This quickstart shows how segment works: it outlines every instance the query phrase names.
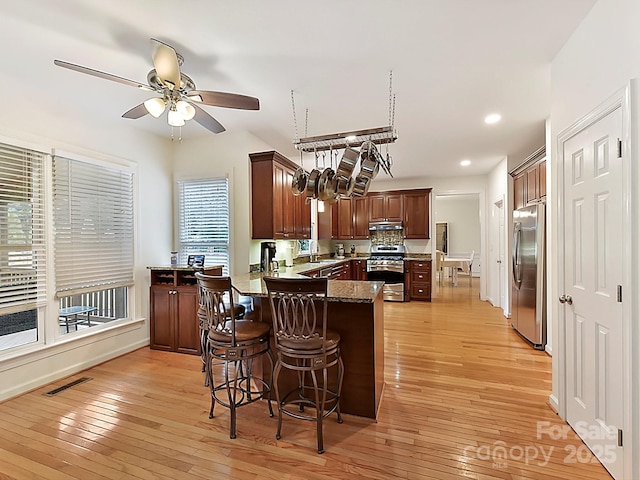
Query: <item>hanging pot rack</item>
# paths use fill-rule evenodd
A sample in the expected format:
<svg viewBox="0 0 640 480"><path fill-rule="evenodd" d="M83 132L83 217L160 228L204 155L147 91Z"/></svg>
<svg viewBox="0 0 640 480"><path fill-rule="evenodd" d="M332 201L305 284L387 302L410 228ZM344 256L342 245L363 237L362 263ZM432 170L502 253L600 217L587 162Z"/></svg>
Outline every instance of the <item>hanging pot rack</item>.
<svg viewBox="0 0 640 480"><path fill-rule="evenodd" d="M320 151L335 150L339 150L351 146L358 146L366 141L371 141L376 144L386 144L393 143L397 140L397 136L392 126L383 127L345 132L326 135L316 136L294 139L293 143L296 149L308 153Z"/></svg>

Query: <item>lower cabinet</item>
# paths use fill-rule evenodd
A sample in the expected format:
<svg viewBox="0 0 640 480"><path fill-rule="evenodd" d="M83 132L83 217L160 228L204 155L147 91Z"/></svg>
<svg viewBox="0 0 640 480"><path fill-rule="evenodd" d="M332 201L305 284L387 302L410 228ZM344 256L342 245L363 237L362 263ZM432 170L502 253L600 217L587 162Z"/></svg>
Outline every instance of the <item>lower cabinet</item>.
<svg viewBox="0 0 640 480"><path fill-rule="evenodd" d="M152 270L151 276L150 299L150 348L160 350L197 355L200 355L200 333L197 315L198 305L197 282L193 270ZM219 267L215 267L204 272L210 275L220 275L223 270Z"/></svg>
<svg viewBox="0 0 640 480"><path fill-rule="evenodd" d="M366 269L367 263L366 259L360 259L356 260L351 260L351 280L367 281L367 273Z"/></svg>
<svg viewBox="0 0 640 480"><path fill-rule="evenodd" d="M431 302L431 261L412 260L407 262L407 273L405 276L406 290L405 297L410 300L425 301Z"/></svg>

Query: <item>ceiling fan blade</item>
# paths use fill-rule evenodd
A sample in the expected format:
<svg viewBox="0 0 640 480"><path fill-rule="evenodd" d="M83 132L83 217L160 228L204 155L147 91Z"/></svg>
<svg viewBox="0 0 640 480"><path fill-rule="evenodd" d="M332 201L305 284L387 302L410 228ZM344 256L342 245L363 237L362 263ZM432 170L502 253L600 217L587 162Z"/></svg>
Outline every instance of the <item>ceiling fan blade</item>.
<svg viewBox="0 0 640 480"><path fill-rule="evenodd" d="M136 119L140 118L149 113L147 109L144 104L145 103L142 103L134 107L122 115L123 118Z"/></svg>
<svg viewBox="0 0 640 480"><path fill-rule="evenodd" d="M103 72L97 70L82 66L59 60L54 60L54 64L61 67L98 77L138 88L149 91L154 91L154 89L144 84L121 77Z"/></svg>
<svg viewBox="0 0 640 480"><path fill-rule="evenodd" d="M175 49L169 45L156 39L151 38L152 48L152 56L153 62L157 75L166 86L171 90L180 88L180 63Z"/></svg>
<svg viewBox="0 0 640 480"><path fill-rule="evenodd" d="M214 133L220 133L225 131L225 128L215 119L208 113L201 108L196 105L190 104L195 108L196 114L195 112L194 120L209 130Z"/></svg>
<svg viewBox="0 0 640 480"><path fill-rule="evenodd" d="M243 95L230 93L198 90L194 90L187 93L187 97L191 100L197 101L205 105L229 108L252 110L260 110L259 100L258 98Z"/></svg>

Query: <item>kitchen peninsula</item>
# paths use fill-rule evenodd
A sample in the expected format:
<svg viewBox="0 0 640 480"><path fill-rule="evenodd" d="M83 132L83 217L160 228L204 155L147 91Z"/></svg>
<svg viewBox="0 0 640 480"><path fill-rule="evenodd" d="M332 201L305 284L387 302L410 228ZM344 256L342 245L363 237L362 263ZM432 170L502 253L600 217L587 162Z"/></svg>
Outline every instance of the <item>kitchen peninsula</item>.
<svg viewBox="0 0 640 480"><path fill-rule="evenodd" d="M340 405L343 413L376 419L384 382L384 305L382 295L383 282L377 282L342 280L328 280L328 327L339 333L341 337L341 353L345 368L343 387ZM257 319L261 321L272 322L266 287L262 280L264 276L272 275L284 278L305 278L305 274L326 264L308 263L280 269L272 274L254 273L232 276L234 288L240 295L252 297Z"/></svg>

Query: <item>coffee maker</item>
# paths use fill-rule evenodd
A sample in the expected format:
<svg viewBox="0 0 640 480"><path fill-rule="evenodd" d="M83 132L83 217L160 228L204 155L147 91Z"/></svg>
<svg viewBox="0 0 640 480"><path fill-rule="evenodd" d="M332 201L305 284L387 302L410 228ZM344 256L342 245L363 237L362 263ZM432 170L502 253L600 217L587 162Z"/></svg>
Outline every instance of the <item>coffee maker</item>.
<svg viewBox="0 0 640 480"><path fill-rule="evenodd" d="M267 272L273 270L272 266L275 259L276 253L276 242L261 242L261 246L260 248L261 252L260 263L260 271Z"/></svg>

